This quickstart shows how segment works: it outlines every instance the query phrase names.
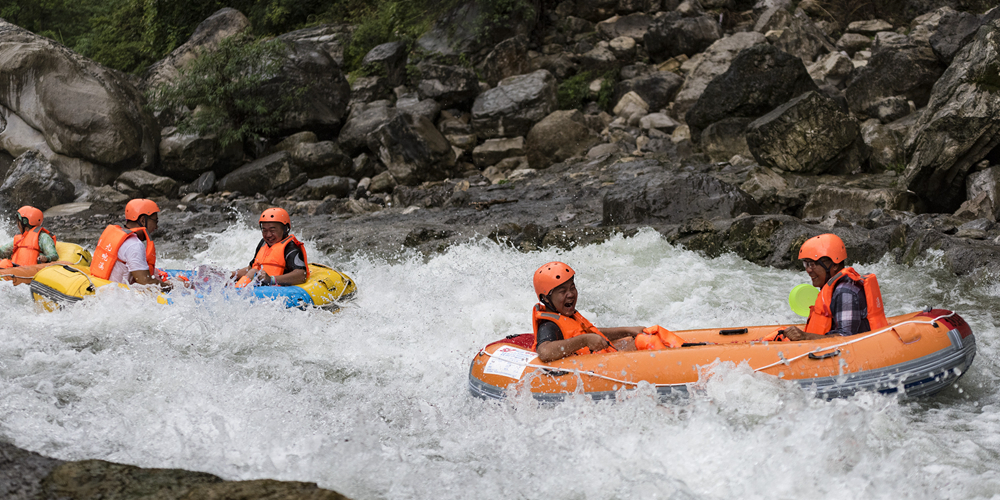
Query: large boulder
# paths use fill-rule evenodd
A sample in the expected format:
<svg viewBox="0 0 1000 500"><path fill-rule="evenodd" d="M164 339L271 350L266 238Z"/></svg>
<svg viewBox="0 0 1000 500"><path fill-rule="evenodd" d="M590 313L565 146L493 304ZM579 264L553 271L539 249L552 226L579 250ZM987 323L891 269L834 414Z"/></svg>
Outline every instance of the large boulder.
<svg viewBox="0 0 1000 500"><path fill-rule="evenodd" d="M496 86L498 82L506 78L522 74L526 72L528 68L527 50L528 52L527 40L523 37L513 37L499 43L485 58L480 66L485 81L491 86Z"/></svg>
<svg viewBox="0 0 1000 500"><path fill-rule="evenodd" d="M692 56L703 51L722 36L722 30L715 16L702 16L686 18L678 18L674 16L666 16L651 25L643 38L645 46L651 60L655 62L661 62L673 57L680 55Z"/></svg>
<svg viewBox="0 0 1000 500"><path fill-rule="evenodd" d="M860 68L848 84L845 93L851 111L863 118L877 116L877 108L884 99L895 96L901 96L913 101L919 109L927 104L933 85L941 75L944 68L929 45L911 42L903 36L903 41L895 42L890 46L877 48L865 67Z"/></svg>
<svg viewBox="0 0 1000 500"><path fill-rule="evenodd" d="M275 188L287 184L300 175L299 167L293 162L289 153L284 151L280 151L242 166L231 172L218 181L217 189L221 191L236 192L249 196L259 193L264 194Z"/></svg>
<svg viewBox="0 0 1000 500"><path fill-rule="evenodd" d="M937 29L929 40L931 48L944 64L950 64L958 51L972 40L982 23L978 16L965 12L950 11L941 17Z"/></svg>
<svg viewBox="0 0 1000 500"><path fill-rule="evenodd" d="M860 134L858 122L833 100L817 92L810 91L792 100L754 121L748 126L746 140L751 152L758 163L787 172L821 174L826 172L843 173L860 171L869 153Z"/></svg>
<svg viewBox="0 0 1000 500"><path fill-rule="evenodd" d="M352 157L367 151L368 138L373 131L396 116L397 110L389 106L389 101L377 101L367 104L354 106L345 123L338 137L338 142L344 153Z"/></svg>
<svg viewBox="0 0 1000 500"><path fill-rule="evenodd" d="M420 99L432 99L439 103L444 109L455 107L463 107L474 100L479 92L478 78L473 70L460 66L449 66L423 62L417 66L420 75L417 89Z"/></svg>
<svg viewBox="0 0 1000 500"><path fill-rule="evenodd" d="M661 71L619 82L615 88L618 100L630 91L639 95L649 106L649 110L660 110L666 108L676 95L685 80L674 72Z"/></svg>
<svg viewBox="0 0 1000 500"><path fill-rule="evenodd" d="M851 59L847 56L840 52L831 52L821 56L812 64L807 67L807 71L813 79L842 89L854 71L854 66Z"/></svg>
<svg viewBox="0 0 1000 500"><path fill-rule="evenodd" d="M407 43L399 41L381 44L371 49L364 57L362 61L362 68L370 74L377 74L386 78L386 83L390 89L405 83L406 74L405 68L407 55Z"/></svg>
<svg viewBox="0 0 1000 500"><path fill-rule="evenodd" d="M727 71L732 61L742 50L757 45L766 44L767 40L762 34L755 32L735 33L717 41L706 49L699 61L685 79L675 98L675 112L682 115L693 106L712 80Z"/></svg>
<svg viewBox="0 0 1000 500"><path fill-rule="evenodd" d="M769 45L755 45L740 52L731 64L726 72L712 80L696 103L685 115L687 123L691 129L693 139L699 137L702 130L712 123L730 117L759 117L795 97L804 93L818 88L809 75L801 59L790 55Z"/></svg>
<svg viewBox="0 0 1000 500"><path fill-rule="evenodd" d="M1000 219L1000 166L995 166L970 174L967 179L967 200L971 200L982 199L984 208L979 215L995 222Z"/></svg>
<svg viewBox="0 0 1000 500"><path fill-rule="evenodd" d="M500 82L498 86L479 95L476 99L472 109L472 122L474 130L480 138L525 136L532 126L556 109L556 81L552 74L545 70L539 70L528 74L509 78Z"/></svg>
<svg viewBox="0 0 1000 500"><path fill-rule="evenodd" d="M323 24L286 33L281 37L290 42L305 42L310 43L327 53L338 65L343 66L345 61L344 57L345 49L349 46L356 26L344 24Z"/></svg>
<svg viewBox="0 0 1000 500"><path fill-rule="evenodd" d="M114 188L118 191L127 195L132 198L146 198L159 197L176 198L179 186L178 182L168 177L159 176L146 171L138 170L130 170L122 173L114 183Z"/></svg>
<svg viewBox="0 0 1000 500"><path fill-rule="evenodd" d="M214 51L224 39L237 34L250 27L250 22L248 18L237 10L227 7L216 12L199 24L185 43L175 49L163 59L155 63L148 68L143 79L144 88L150 88L167 83L175 82L180 76L182 70L201 53L207 51Z"/></svg>
<svg viewBox="0 0 1000 500"><path fill-rule="evenodd" d="M175 127L168 127L163 129L159 147L160 161L160 171L167 175L183 181L193 181L205 172L214 171L221 175L227 173L239 165L243 158L243 144L235 141L224 148L215 135L201 136L194 133L182 133Z"/></svg>
<svg viewBox="0 0 1000 500"><path fill-rule="evenodd" d="M482 10L478 2L469 1L458 5L437 20L431 29L418 38L416 43L418 48L424 52L436 56L451 56L458 57L459 54L473 52L481 46L477 29Z"/></svg>
<svg viewBox="0 0 1000 500"><path fill-rule="evenodd" d="M525 156L525 141L524 137L516 137L514 138L502 138L488 139L482 144L474 148L472 155L474 164L481 170L494 165L507 158Z"/></svg>
<svg viewBox="0 0 1000 500"><path fill-rule="evenodd" d="M29 151L17 157L7 173L4 181L0 187L0 201L9 209L15 209L24 205L31 205L43 210L53 206L74 201L75 188L71 182L51 165L42 155L34 151Z"/></svg>
<svg viewBox="0 0 1000 500"><path fill-rule="evenodd" d="M0 141L9 143L14 137L44 137L47 148L57 154L112 168L119 171L129 168L147 168L155 163L159 138L151 114L143 108L144 100L140 92L124 74L108 69L75 53L52 40L38 36L0 19L0 95L0 115L4 116L4 130L0 131ZM16 128L9 132L5 129L12 121L38 132L35 136ZM8 144L8 151L19 148L17 144Z"/></svg>
<svg viewBox="0 0 1000 500"><path fill-rule="evenodd" d="M700 142L702 148L713 162L722 162L730 160L733 156L738 155L746 157L750 155L747 143L746 130L748 125L753 122L753 118L735 117L721 120L710 125L702 131Z"/></svg>
<svg viewBox="0 0 1000 500"><path fill-rule="evenodd" d="M350 176L353 170L353 160L343 153L334 141L322 141L313 143L301 143L294 146L290 151L293 161L307 174L310 179L329 176Z"/></svg>
<svg viewBox="0 0 1000 500"><path fill-rule="evenodd" d="M271 91L275 100L286 98L279 90L282 86L289 85L305 89L304 93L294 101L292 109L285 114L279 126L278 134L292 133L303 130L310 130L322 135L334 137L343 124L351 94L351 88L340 66L328 53L315 43L278 37L288 45L288 51L279 75L261 87L266 91Z"/></svg>
<svg viewBox="0 0 1000 500"><path fill-rule="evenodd" d="M906 185L924 199L932 211L954 212L965 198L965 179L970 167L982 159L1000 143L1000 45L1000 21L994 21L981 27L974 39L960 51L935 86L926 109L907 137L906 147L910 154L910 160L904 173Z"/></svg>
<svg viewBox="0 0 1000 500"><path fill-rule="evenodd" d="M577 110L562 110L554 112L533 126L528 134L526 147L529 166L535 169L543 169L572 157L583 155L593 146L599 142L597 135L587 127L582 113Z"/></svg>
<svg viewBox="0 0 1000 500"><path fill-rule="evenodd" d="M833 210L848 209L859 214L866 214L876 209L916 212L920 209L920 204L915 195L902 188L882 188L870 189L846 187L834 185L821 185L811 193L802 211L802 218L818 218L824 216Z"/></svg>
<svg viewBox="0 0 1000 500"><path fill-rule="evenodd" d="M666 173L656 161L640 161L614 165L608 169L610 174L621 180L608 191L603 200L603 224L610 225L651 223L656 224L681 224L696 218L710 219L735 217L743 213L760 214L760 209L752 197L741 190L710 175L697 173ZM647 175L636 175L640 172Z"/></svg>
<svg viewBox="0 0 1000 500"><path fill-rule="evenodd" d="M373 131L368 138L368 148L377 154L397 183L405 185L416 185L423 181L444 179L450 175L456 162L456 157L450 144L431 122L425 118L398 112L394 117Z"/></svg>
<svg viewBox="0 0 1000 500"><path fill-rule="evenodd" d="M331 175L322 177L311 179L301 186L292 191L291 196L307 200L321 200L328 196L333 196L339 198L347 198L356 188L358 183L353 179Z"/></svg>
<svg viewBox="0 0 1000 500"><path fill-rule="evenodd" d="M806 63L811 63L819 56L825 53L835 52L836 48L833 42L829 40L825 33L817 27L806 14L800 11L791 18L786 26L777 31L772 44L783 51L801 58Z"/></svg>

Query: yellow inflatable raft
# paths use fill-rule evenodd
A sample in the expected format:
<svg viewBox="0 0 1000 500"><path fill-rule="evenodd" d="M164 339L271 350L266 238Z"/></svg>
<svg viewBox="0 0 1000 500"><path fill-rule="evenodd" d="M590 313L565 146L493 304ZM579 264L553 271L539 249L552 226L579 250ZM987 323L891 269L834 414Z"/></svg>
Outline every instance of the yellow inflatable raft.
<svg viewBox="0 0 1000 500"><path fill-rule="evenodd" d="M57 241L55 245L59 256L56 262L0 269L0 279L12 280L15 285L21 284L30 283L39 270L55 265L76 265L89 266L92 258L91 253L78 244Z"/></svg>

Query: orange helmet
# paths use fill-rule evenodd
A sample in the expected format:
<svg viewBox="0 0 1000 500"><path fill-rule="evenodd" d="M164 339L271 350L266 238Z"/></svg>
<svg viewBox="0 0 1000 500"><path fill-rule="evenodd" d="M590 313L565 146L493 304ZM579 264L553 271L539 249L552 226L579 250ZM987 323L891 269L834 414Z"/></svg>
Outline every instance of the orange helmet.
<svg viewBox="0 0 1000 500"><path fill-rule="evenodd" d="M126 204L125 211L126 220L133 221L137 221L140 216L145 215L151 215L160 211L156 203L148 199L133 199Z"/></svg>
<svg viewBox="0 0 1000 500"><path fill-rule="evenodd" d="M840 263L847 259L847 254L843 241L836 234L826 233L810 238L802 244L798 257L800 259L808 259L816 261L823 257L828 257L835 263Z"/></svg>
<svg viewBox="0 0 1000 500"><path fill-rule="evenodd" d="M268 222L279 222L287 226L290 226L290 217L286 210L276 207L267 209L260 215L259 223Z"/></svg>
<svg viewBox="0 0 1000 500"><path fill-rule="evenodd" d="M533 276L533 284L537 296L547 296L555 288L573 278L576 273L566 264L558 261L554 261L543 265L537 269Z"/></svg>
<svg viewBox="0 0 1000 500"><path fill-rule="evenodd" d="M31 206L22 206L17 212L22 224L28 225L33 227L38 226L43 222L43 214L41 210Z"/></svg>

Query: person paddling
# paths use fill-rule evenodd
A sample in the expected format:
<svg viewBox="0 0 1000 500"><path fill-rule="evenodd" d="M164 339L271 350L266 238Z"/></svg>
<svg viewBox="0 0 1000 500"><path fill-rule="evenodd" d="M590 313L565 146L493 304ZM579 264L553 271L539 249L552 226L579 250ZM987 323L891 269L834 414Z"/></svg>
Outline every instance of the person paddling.
<svg viewBox="0 0 1000 500"><path fill-rule="evenodd" d="M255 251L255 256L248 266L235 272L238 288L252 283L269 286L283 286L303 284L307 281L309 273L305 246L290 233L290 216L283 208L269 208L263 212L259 220L262 237Z"/></svg>
<svg viewBox="0 0 1000 500"><path fill-rule="evenodd" d="M606 328L597 328L580 314L576 309L578 294L574 280L575 272L567 264L560 262L549 262L536 270L533 277L534 290L539 303L535 305L532 311L532 324L535 336L535 342L533 348L542 362L550 362L572 355L635 350L634 337L643 333L643 326Z"/></svg>
<svg viewBox="0 0 1000 500"><path fill-rule="evenodd" d="M48 230L42 227L43 217L42 211L32 206L23 206L18 211L15 220L20 234L14 236L13 242L0 247L0 268L6 268L33 265L57 261L58 255L55 245L56 239Z"/></svg>
<svg viewBox="0 0 1000 500"><path fill-rule="evenodd" d="M880 289L875 274L861 276L851 267L845 267L847 253L843 241L836 235L828 233L809 238L800 248L799 257L814 286L821 290L811 310L805 331L793 326L783 329L783 336L792 341L820 339L827 335L847 336L883 328L888 325L884 311Z"/></svg>
<svg viewBox="0 0 1000 500"><path fill-rule="evenodd" d="M126 204L125 211L126 222L124 226L108 225L101 235L94 252L90 271L93 276L115 282L128 284L155 285L166 291L173 287L166 279L166 274L155 269L156 255L155 246L151 236L157 230L159 208L154 201L146 199L133 199Z"/></svg>

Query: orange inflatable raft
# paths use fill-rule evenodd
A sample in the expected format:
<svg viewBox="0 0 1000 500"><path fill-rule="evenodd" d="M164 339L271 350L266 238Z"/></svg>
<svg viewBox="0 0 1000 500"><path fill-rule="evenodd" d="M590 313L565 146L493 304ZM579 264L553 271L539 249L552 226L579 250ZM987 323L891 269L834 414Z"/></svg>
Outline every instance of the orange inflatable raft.
<svg viewBox="0 0 1000 500"><path fill-rule="evenodd" d="M656 351L640 351L572 356L549 363L542 363L531 349L533 334L516 335L490 344L477 353L470 367L469 386L472 395L488 399L501 399L510 391L530 391L535 399L546 402L557 402L574 393L583 393L595 399L614 398L619 391L635 389L641 381L652 384L662 398L687 393L687 385L698 381L701 369L717 361L739 363L746 362L756 371L791 380L825 398L845 397L860 391L901 394L909 397L930 395L955 382L970 367L976 352L976 341L970 327L958 314L942 309L928 310L889 318L889 326L881 330L849 336L834 336L818 340L791 342L768 342L759 340L788 325L680 331L674 332L686 341L683 347Z"/></svg>

